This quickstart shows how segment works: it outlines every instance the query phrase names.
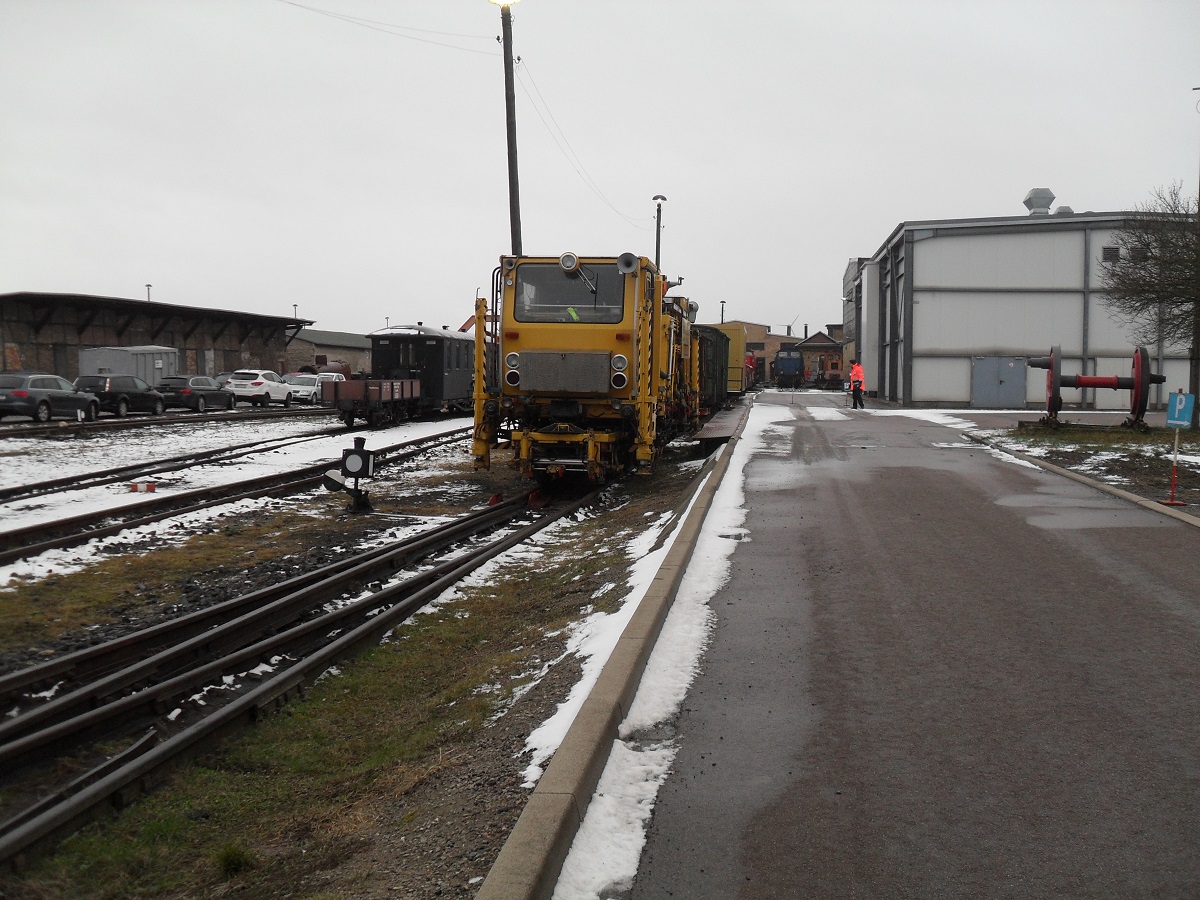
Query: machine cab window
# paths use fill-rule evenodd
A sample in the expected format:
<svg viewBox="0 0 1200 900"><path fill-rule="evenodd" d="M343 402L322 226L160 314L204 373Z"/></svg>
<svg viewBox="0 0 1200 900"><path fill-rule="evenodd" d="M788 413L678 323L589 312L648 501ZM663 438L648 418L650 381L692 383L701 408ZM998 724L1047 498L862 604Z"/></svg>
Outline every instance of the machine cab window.
<svg viewBox="0 0 1200 900"><path fill-rule="evenodd" d="M514 319L519 322L538 323L579 323L618 324L624 319L625 277L614 264L592 265L580 262L574 271L567 272L557 263L523 263L516 268Z"/></svg>

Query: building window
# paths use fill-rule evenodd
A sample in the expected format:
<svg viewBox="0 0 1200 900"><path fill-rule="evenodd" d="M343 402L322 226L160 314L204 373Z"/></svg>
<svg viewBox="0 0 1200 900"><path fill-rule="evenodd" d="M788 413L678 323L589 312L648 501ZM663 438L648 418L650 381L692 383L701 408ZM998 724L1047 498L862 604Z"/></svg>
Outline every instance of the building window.
<svg viewBox="0 0 1200 900"><path fill-rule="evenodd" d="M1106 263L1116 263L1120 261L1120 249L1115 246L1106 246L1102 248L1102 261Z"/></svg>
<svg viewBox="0 0 1200 900"><path fill-rule="evenodd" d="M1129 255L1132 262L1141 263L1148 261L1150 257L1149 249L1144 247L1135 247L1130 249Z"/></svg>

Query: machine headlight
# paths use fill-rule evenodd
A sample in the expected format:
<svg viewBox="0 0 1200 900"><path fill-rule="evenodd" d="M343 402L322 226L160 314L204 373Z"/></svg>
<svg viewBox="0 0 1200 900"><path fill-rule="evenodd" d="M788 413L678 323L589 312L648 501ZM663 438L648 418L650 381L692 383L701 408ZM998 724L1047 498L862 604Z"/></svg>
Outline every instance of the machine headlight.
<svg viewBox="0 0 1200 900"><path fill-rule="evenodd" d="M509 352L505 357L505 363L508 368L513 369L517 369L519 366L519 354L516 352Z"/></svg>
<svg viewBox="0 0 1200 900"><path fill-rule="evenodd" d="M615 372L611 377L611 383L614 388L619 390L623 389L627 386L628 382L626 375L622 372Z"/></svg>
<svg viewBox="0 0 1200 900"><path fill-rule="evenodd" d="M504 379L506 384L512 387L519 385L520 379L520 373L515 369L509 369L505 374Z"/></svg>
<svg viewBox="0 0 1200 900"><path fill-rule="evenodd" d="M628 360L623 354L614 354L611 359L611 366L614 371L619 372L624 372L628 366Z"/></svg>

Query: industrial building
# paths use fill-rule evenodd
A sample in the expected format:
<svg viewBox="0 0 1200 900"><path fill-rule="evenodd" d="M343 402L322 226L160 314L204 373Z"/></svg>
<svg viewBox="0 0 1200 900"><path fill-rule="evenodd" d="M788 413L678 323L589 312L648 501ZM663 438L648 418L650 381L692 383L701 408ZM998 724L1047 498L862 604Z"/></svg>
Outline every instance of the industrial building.
<svg viewBox="0 0 1200 900"><path fill-rule="evenodd" d="M1046 372L1026 366L1030 357L1046 357L1055 344L1062 348L1062 375L1129 376L1135 346L1127 327L1107 312L1101 263L1119 258L1114 236L1130 218L1131 212L1077 213L1063 205L1050 212L1055 195L1047 189L1034 189L1025 197L1027 216L901 222L872 256L850 260L843 281L845 358L858 357L864 366L868 394L906 406L994 408L1038 408L1046 405ZM1186 349L1149 346L1152 370L1166 374L1167 383L1151 390L1152 409L1167 392L1186 384L1188 363ZM1105 409L1128 408L1128 391L1063 389L1066 406Z"/></svg>
<svg viewBox="0 0 1200 900"><path fill-rule="evenodd" d="M177 371L210 376L240 368L257 367L286 371L289 345L303 327L314 323L304 319L183 306L150 301L75 294L19 292L0 294L0 369L46 371L72 380L80 374L80 351L98 348L170 347L178 354Z"/></svg>

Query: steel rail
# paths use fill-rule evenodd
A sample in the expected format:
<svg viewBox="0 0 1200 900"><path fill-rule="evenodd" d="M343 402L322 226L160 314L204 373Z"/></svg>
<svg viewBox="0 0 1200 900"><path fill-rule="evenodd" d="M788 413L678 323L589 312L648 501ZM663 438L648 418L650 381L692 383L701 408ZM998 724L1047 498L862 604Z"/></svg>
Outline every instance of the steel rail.
<svg viewBox="0 0 1200 900"><path fill-rule="evenodd" d="M317 639L320 634L344 627L344 621L372 613L379 605L379 594L373 594L305 621L302 617L342 593L349 584L362 580L367 569L377 567L373 561L354 571L343 572L242 615L100 680L0 724L0 763L10 765L37 750L84 736L98 728L139 715L158 715L184 700L191 692L227 675L239 673L248 665L296 650ZM479 519L444 536L441 543L448 546L469 533L495 527L523 513L521 508L508 508ZM411 591L423 586L453 565L453 561L440 563L401 582ZM173 676L156 682L163 673Z"/></svg>
<svg viewBox="0 0 1200 900"><path fill-rule="evenodd" d="M95 779L67 799L28 818L22 818L14 828L0 835L0 860L19 866L29 851L72 830L101 812L113 796L128 800L131 791L147 791L168 767L195 751L204 743L218 738L242 724L252 722L280 706L333 665L374 645L399 623L486 562L528 539L546 526L592 502L600 491L595 491L560 510L550 511L533 523L462 558L446 564L447 572L409 594L406 581L387 588L370 598L379 606L396 601L316 652L283 671L127 763Z"/></svg>
<svg viewBox="0 0 1200 900"><path fill-rule="evenodd" d="M170 470L175 467L213 462L225 458L232 459L332 436L350 431L343 426L301 436L283 437L246 442L212 450L166 458L155 461L108 468L102 472L81 474L0 489L0 503L58 492L65 488L77 489L87 487L95 487Z"/></svg>
<svg viewBox="0 0 1200 900"><path fill-rule="evenodd" d="M260 608L275 600L305 589L343 573L350 580L370 578L412 563L438 549L448 540L478 530L477 522L483 520L485 524L498 514L527 505L529 493L473 512L453 521L397 542L386 544L223 602L134 631L129 634L20 669L0 676L0 702L12 703L31 690L44 689L59 680L72 675L79 682L93 674L104 675L159 652L164 646L202 634L246 611ZM25 718L24 713L0 725L0 735L3 728ZM51 703L60 703L63 697L56 697Z"/></svg>
<svg viewBox="0 0 1200 900"><path fill-rule="evenodd" d="M0 534L0 566L50 550L65 548L160 520L246 499L253 499L279 492L297 491L318 483L336 461L331 459L297 469L290 473L268 475L214 488L201 489L165 495L126 505L119 510L65 518ZM410 441L376 451L377 465L384 466L412 458L418 451L403 452L417 444L422 450L459 440L472 431L469 427L432 437ZM117 515L140 512L145 510L157 510L148 515L90 528L86 526L112 519ZM31 542L40 535L57 533L61 535L37 542ZM188 502L199 498L212 498L194 503Z"/></svg>
<svg viewBox="0 0 1200 900"><path fill-rule="evenodd" d="M27 424L9 423L0 425L0 438L8 437L21 438L73 435L90 431L114 431L129 430L149 426L160 427L164 424L197 424L224 421L234 418L238 421L285 418L301 418L335 414L337 410L327 407L290 407L286 409L270 410L253 409L229 412L225 417L211 413L198 414L190 413L165 413L161 417L150 414L136 414L131 417L99 419L91 422L62 419L46 424L35 423Z"/></svg>

